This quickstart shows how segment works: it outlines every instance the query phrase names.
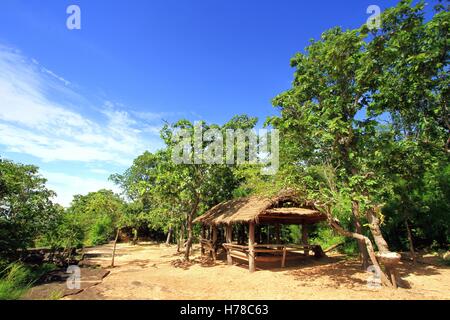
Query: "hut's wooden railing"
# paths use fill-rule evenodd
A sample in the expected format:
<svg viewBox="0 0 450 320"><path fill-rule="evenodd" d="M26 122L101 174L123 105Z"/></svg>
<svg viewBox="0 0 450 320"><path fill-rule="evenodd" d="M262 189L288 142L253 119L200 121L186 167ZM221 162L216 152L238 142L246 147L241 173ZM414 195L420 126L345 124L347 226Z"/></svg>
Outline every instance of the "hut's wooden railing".
<svg viewBox="0 0 450 320"><path fill-rule="evenodd" d="M288 253L291 252L303 251L305 255L309 255L309 251L313 251L316 257L320 257L323 256L323 252L320 246L316 245L297 245L267 244L259 244L254 246L253 252L255 253L255 257L256 261L265 261L264 257L257 254L262 253L271 255L275 257L280 257L281 267L284 268L286 264L286 258ZM231 257L240 259L248 261L250 252L249 246L240 245L228 243L224 243L223 246ZM273 257L272 259L265 259L268 261L273 261Z"/></svg>

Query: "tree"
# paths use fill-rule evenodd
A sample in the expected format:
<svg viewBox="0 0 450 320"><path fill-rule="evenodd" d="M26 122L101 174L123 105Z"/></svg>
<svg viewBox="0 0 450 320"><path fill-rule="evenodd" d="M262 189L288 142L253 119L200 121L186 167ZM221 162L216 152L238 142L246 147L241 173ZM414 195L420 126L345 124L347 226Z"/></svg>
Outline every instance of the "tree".
<svg viewBox="0 0 450 320"><path fill-rule="evenodd" d="M86 195L75 195L71 205L67 210L67 213L76 224L81 226L86 236L85 235L84 243L88 245L95 245L105 243L111 239L122 215L124 210L124 203L120 198L120 197L109 190L101 190L96 192L92 192Z"/></svg>
<svg viewBox="0 0 450 320"><path fill-rule="evenodd" d="M233 189L235 188L236 184L231 168L225 164L211 164L206 161L206 156L204 153L196 154L197 151L194 150L189 156L188 163L175 163L171 160L162 163L159 179L159 182L157 186L158 194L171 204L173 212L182 212L185 216L187 232L187 238L185 254L185 260L189 260L190 252L193 241L193 226L192 221L199 212L207 208L211 205L231 198ZM220 127L213 125L210 126L203 122L199 123L197 126L186 120L182 120L172 125L166 125L162 130L161 134L167 146L167 154L172 155L176 152L175 147L179 142L175 137L178 130L185 130L187 135L193 139L185 147L189 149L194 143L195 130L200 128L203 131L213 128L220 129ZM212 141L206 141L202 139L200 149L205 150ZM195 157L198 157L200 161L195 164Z"/></svg>
<svg viewBox="0 0 450 320"><path fill-rule="evenodd" d="M292 89L274 98L274 105L280 107L281 115L268 121L282 131L284 152L282 153L289 166L297 166L304 180L312 182L309 168L324 166L330 168L336 178L333 185L321 185L329 191L313 194L323 203L336 205L332 196L336 191L351 199L353 219L355 223L355 234L362 235L363 231L361 220L366 219L373 238L381 254L390 252L381 230L381 208L393 193L392 172L388 154L404 141L412 137L421 137L422 142L431 145L430 141L442 141L445 132L443 125L447 117L446 106L448 95L448 50L446 50L448 29L448 12L441 12L435 15L431 21L424 23L422 2L411 8L411 1L401 1L398 6L387 10L382 16L383 28L369 33L367 26L354 30L343 31L339 28L334 28L323 33L320 41L312 41L303 53L298 53L290 63L296 70ZM368 241L358 236L361 254L366 261L364 246ZM403 135L398 129L407 130ZM418 150L423 150L419 143Z"/></svg>
<svg viewBox="0 0 450 320"><path fill-rule="evenodd" d="M56 194L45 186L46 180L39 175L38 168L34 166L19 164L6 160L0 158L0 257L6 258L15 254L17 249L25 249L33 245L35 239L46 231L49 224L50 224L58 218L59 211L57 206L52 203L52 199Z"/></svg>
<svg viewBox="0 0 450 320"><path fill-rule="evenodd" d="M196 125L187 120L181 120L173 124L166 124L160 133L167 147L154 153L146 152L134 160L133 164L123 175L114 175L110 178L123 188L124 194L136 204L142 207L142 215L150 227L163 230L168 233L168 239L174 227L179 230L180 244L184 244L184 230L186 226L187 236L185 259L188 260L194 237L194 229L192 223L197 214L222 201L231 199L235 190L243 179L235 174L235 166L226 164L223 160L224 154L219 155L219 163L209 163L205 152L215 140L202 139L203 133L200 139L200 146L202 151L196 154L190 152L187 163L174 163L173 157L177 147L177 135L182 129L189 136L187 149L192 149L194 142L193 136L199 128L204 132L212 128L224 135L228 129L253 129L258 119L244 115L240 115L233 118L223 126L209 125L203 122ZM194 164L194 158L198 156L201 161Z"/></svg>

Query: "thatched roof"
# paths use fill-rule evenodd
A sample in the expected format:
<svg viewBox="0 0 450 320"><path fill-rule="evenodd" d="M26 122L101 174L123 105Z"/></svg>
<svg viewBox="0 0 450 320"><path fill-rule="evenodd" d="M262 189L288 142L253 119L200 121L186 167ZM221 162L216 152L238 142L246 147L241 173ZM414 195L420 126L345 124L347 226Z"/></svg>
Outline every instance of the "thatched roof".
<svg viewBox="0 0 450 320"><path fill-rule="evenodd" d="M195 219L194 222L210 225L244 223L252 222L266 224L273 224L277 223L284 224L312 224L326 220L326 216L322 214L318 211L313 209L300 206L297 202L296 198L291 194L285 194L274 197L260 197L256 196L231 200L226 202L221 203L212 208L203 215Z"/></svg>

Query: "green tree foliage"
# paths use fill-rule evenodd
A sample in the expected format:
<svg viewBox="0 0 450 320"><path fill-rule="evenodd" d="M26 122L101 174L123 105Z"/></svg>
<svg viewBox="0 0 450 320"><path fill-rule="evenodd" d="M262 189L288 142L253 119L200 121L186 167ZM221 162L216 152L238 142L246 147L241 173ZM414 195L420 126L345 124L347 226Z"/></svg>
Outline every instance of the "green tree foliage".
<svg viewBox="0 0 450 320"><path fill-rule="evenodd" d="M281 160L284 166L280 171L301 188L306 197L324 206L331 206L334 214L341 218L354 220L357 233L364 233L362 226L367 221L379 249L387 250L380 228L385 220L379 209L389 202L404 212L391 208L390 212L398 214L396 220L411 219L416 223L423 221L425 209L414 212L414 208L423 208L427 201L424 194L414 198L414 189L417 195L426 181L430 184L434 172L443 171L448 163L448 43L449 11L442 8L427 22L424 17L424 3L420 2L413 7L412 1L400 1L398 5L382 13L382 28L370 31L365 25L359 29L345 31L337 27L326 31L318 41L312 41L303 53L299 53L291 60L291 65L296 69L292 88L276 97L273 104L281 110L281 116L271 118L268 122L282 131ZM448 194L440 187L427 194L434 200L448 202ZM341 216L340 200L351 204L352 215Z"/></svg>
<svg viewBox="0 0 450 320"><path fill-rule="evenodd" d="M55 208L57 212L56 218L48 223L46 230L42 235L37 238L36 243L37 247L46 247L67 249L72 248L79 248L83 246L85 236L85 232L79 220L74 218L74 216L61 206L56 205Z"/></svg>
<svg viewBox="0 0 450 320"><path fill-rule="evenodd" d="M46 180L38 174L38 167L27 165L17 164L7 160L0 159L0 257L6 257L14 255L17 249L24 249L33 245L36 238L47 231L54 221L58 218L59 208L53 204L51 200L56 194L45 187Z"/></svg>
<svg viewBox="0 0 450 320"><path fill-rule="evenodd" d="M119 224L125 209L125 205L123 201L120 197L109 190L101 190L99 191L90 193L86 195L76 195L71 205L67 210L66 217L70 223L69 225L74 225L78 227L80 231L75 236L84 235L83 241L85 245L96 245L105 243L114 237L114 232Z"/></svg>
<svg viewBox="0 0 450 320"><path fill-rule="evenodd" d="M135 209L128 219L131 224L136 223L135 227L141 223L146 223L150 228L159 229L168 232L171 228L176 227L180 230L184 225L187 230L187 241L186 259L189 258L190 247L194 239L194 228L191 222L198 214L218 203L230 199L236 195L235 191L245 178L235 174L235 167L226 163L214 164L208 164L203 153L197 156L202 160L196 165L186 163L176 164L171 159L178 141L174 138L179 130L187 130L193 139L196 126L187 120L181 120L173 124L168 124L161 130L161 136L166 144L166 148L154 153L146 152L137 158L132 165L124 174L111 176L111 180L121 186L124 191L125 196L131 200ZM258 119L244 115L236 116L223 126L209 125L203 122L198 125L204 132L211 128L218 129L224 136L227 129L240 129L244 130L253 129ZM213 141L207 142L203 141L201 147L205 151ZM193 163L194 152L189 156Z"/></svg>

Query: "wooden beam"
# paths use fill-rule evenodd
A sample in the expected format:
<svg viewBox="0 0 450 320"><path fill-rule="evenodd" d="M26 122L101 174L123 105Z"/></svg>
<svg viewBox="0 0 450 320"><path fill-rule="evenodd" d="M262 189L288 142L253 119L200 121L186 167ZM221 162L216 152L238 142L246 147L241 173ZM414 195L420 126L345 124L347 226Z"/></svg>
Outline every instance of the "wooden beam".
<svg viewBox="0 0 450 320"><path fill-rule="evenodd" d="M212 229L212 247L213 245L212 256L213 260L216 261L216 247L218 235L218 231L216 226L213 226Z"/></svg>
<svg viewBox="0 0 450 320"><path fill-rule="evenodd" d="M281 267L284 268L285 266L286 256L287 252L287 248L285 247L283 247L283 251L282 262Z"/></svg>
<svg viewBox="0 0 450 320"><path fill-rule="evenodd" d="M229 244L233 243L232 242L232 233L233 229L231 224L229 225L227 225L226 228L225 232L226 234L226 242ZM233 264L232 259L232 255L231 257L230 251L231 250L227 249L227 259L228 265L232 265Z"/></svg>
<svg viewBox="0 0 450 320"><path fill-rule="evenodd" d="M202 240L204 240L206 239L206 228L204 224L202 224L201 229L201 236ZM201 256L203 257L205 253L205 249L202 241L201 242Z"/></svg>
<svg viewBox="0 0 450 320"><path fill-rule="evenodd" d="M254 272L256 268L255 263L255 254L254 250L255 240L255 224L254 222L250 222L249 225L249 235L248 239L249 247L249 270L250 272Z"/></svg>

